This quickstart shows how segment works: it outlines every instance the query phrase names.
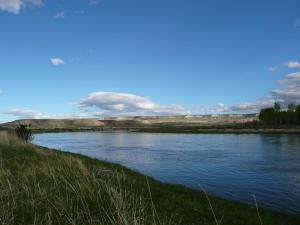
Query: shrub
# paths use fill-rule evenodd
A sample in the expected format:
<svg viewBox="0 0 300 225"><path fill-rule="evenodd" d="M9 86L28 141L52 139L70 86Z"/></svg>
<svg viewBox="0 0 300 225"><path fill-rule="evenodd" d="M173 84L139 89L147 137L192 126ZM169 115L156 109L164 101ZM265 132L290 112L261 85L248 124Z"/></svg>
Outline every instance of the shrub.
<svg viewBox="0 0 300 225"><path fill-rule="evenodd" d="M33 140L33 136L30 126L32 125L20 124L15 128L15 132L18 138L24 142L26 142L26 143Z"/></svg>

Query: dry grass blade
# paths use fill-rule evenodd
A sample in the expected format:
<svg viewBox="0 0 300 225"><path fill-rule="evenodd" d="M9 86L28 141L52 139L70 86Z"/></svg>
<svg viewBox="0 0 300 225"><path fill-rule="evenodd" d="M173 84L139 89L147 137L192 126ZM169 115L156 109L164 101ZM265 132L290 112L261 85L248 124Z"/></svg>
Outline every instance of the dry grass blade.
<svg viewBox="0 0 300 225"><path fill-rule="evenodd" d="M264 225L263 224L259 211L257 200L255 194L253 194L253 197L256 209L257 215L259 219L260 225Z"/></svg>
<svg viewBox="0 0 300 225"><path fill-rule="evenodd" d="M219 221L218 221L214 210L209 197L207 193L203 187L201 186L203 185L199 185L205 195L210 207L212 214L214 218L214 220L216 225L220 225Z"/></svg>

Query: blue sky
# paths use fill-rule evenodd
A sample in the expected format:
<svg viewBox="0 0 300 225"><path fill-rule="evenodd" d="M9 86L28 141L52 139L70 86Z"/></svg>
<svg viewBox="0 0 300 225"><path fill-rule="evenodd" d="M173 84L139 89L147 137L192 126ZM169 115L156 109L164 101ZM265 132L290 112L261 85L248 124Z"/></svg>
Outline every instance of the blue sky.
<svg viewBox="0 0 300 225"><path fill-rule="evenodd" d="M100 0L0 0L0 122L23 118L93 117L109 115L152 115L220 113L250 113L272 104L276 100L286 104L290 102L300 103L300 0L188 0L184 1L170 0Z"/></svg>

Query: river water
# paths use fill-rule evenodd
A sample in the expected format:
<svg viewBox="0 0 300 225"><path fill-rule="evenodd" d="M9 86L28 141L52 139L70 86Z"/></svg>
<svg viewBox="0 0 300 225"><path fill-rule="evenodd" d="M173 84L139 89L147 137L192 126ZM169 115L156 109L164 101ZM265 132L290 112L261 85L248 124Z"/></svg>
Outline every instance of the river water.
<svg viewBox="0 0 300 225"><path fill-rule="evenodd" d="M161 181L170 183L181 184L193 188L199 189L203 188L209 193L247 203L253 204L253 195L255 194L259 206L285 212L300 213L300 134L290 134L275 135L267 134L166 134L144 133L118 133L85 132L81 133L47 133L35 135L34 143L39 145L71 152L78 153L99 159L121 164L144 174L152 176Z"/></svg>

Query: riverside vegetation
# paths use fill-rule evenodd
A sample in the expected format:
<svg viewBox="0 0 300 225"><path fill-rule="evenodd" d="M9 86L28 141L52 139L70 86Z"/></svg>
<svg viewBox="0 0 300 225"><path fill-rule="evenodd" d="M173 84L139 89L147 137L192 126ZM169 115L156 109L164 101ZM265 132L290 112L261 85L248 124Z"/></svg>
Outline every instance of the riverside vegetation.
<svg viewBox="0 0 300 225"><path fill-rule="evenodd" d="M80 155L62 152L32 145L18 139L13 135L6 132L0 132L0 224L7 225L32 224L56 224L62 225L66 224L109 225L139 225L150 224L154 225L175 224L187 225L191 224L216 225L252 225L256 224L273 225L293 225L300 224L300 217L295 215L287 215L260 209L236 202L208 195L204 192L190 189L182 186L165 184L121 166L93 159Z"/></svg>
<svg viewBox="0 0 300 225"><path fill-rule="evenodd" d="M300 125L300 105L292 104L294 103L289 104L286 110L282 110L282 106L277 102L275 102L273 107L261 109L259 116L259 120L265 124L281 126L279 125Z"/></svg>

